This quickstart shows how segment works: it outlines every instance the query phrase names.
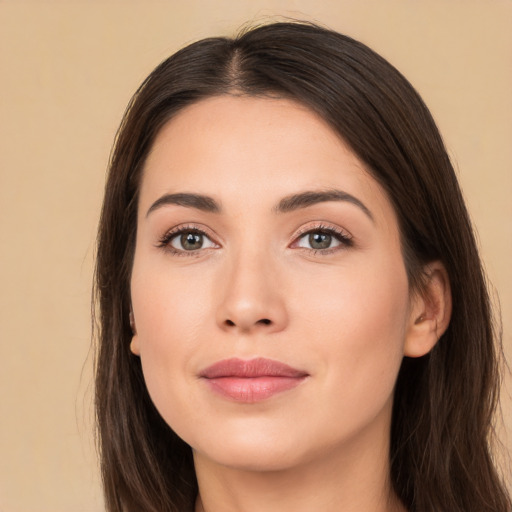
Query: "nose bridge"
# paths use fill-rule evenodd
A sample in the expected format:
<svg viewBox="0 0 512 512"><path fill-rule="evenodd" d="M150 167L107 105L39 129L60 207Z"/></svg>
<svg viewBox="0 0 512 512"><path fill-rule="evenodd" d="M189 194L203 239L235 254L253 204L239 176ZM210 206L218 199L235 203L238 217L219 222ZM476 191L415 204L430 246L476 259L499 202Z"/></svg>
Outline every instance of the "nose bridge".
<svg viewBox="0 0 512 512"><path fill-rule="evenodd" d="M277 331L282 329L286 323L286 315L284 291L279 285L280 281L276 258L268 248L256 243L249 243L238 246L238 250L234 250L226 260L222 285L222 294L218 310L218 323L221 328L246 332L253 330Z"/></svg>

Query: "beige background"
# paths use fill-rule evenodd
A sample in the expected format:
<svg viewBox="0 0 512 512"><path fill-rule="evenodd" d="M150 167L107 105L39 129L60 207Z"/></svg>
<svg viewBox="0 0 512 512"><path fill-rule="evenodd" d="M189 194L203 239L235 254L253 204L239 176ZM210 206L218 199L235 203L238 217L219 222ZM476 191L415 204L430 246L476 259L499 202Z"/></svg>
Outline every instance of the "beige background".
<svg viewBox="0 0 512 512"><path fill-rule="evenodd" d="M179 47L207 35L230 34L246 21L277 14L317 20L369 44L398 67L421 92L439 124L458 172L479 236L489 277L500 295L508 357L512 359L512 0L447 0L219 1L48 1L0 0L0 503L0 512L39 512L102 511L102 502L92 432L90 326L90 295L94 242L106 165L113 136L130 95L153 67ZM512 402L508 393L502 401L507 431L512 432ZM511 448L511 438L502 433L504 442Z"/></svg>

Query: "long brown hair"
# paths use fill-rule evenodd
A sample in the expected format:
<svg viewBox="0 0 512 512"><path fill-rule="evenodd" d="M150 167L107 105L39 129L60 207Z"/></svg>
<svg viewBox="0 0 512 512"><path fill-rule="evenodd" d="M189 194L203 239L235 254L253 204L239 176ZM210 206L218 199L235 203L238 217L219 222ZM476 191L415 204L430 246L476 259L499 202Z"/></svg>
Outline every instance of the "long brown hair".
<svg viewBox="0 0 512 512"><path fill-rule="evenodd" d="M499 385L500 340L493 326L489 297L471 225L450 160L431 115L415 90L394 67L361 43L333 31L305 23L276 23L248 30L235 38L209 38L187 46L159 65L142 84L130 102L115 140L99 229L95 288L98 301L98 344L96 374L96 408L103 481L108 511L182 512L193 510L197 487L190 449L159 416L146 390L139 359L130 353L130 275L133 262L139 182L144 161L159 130L179 110L206 97L227 94L292 98L320 114L359 157L388 194L397 215L411 290L421 290L423 265L439 259L448 271L453 299L451 324L430 354L419 359L404 359L396 386L391 434L390 468L393 488L408 510L420 512L511 512L511 502L493 464L490 441Z"/></svg>

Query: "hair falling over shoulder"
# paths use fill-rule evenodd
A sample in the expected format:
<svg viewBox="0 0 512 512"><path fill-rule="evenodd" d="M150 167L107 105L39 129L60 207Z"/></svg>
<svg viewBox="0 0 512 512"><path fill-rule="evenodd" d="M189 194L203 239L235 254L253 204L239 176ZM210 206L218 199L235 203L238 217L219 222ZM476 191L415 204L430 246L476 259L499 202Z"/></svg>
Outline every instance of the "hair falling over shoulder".
<svg viewBox="0 0 512 512"><path fill-rule="evenodd" d="M434 259L442 261L449 275L453 301L452 321L445 333L428 356L403 361L396 385L391 433L390 471L393 488L409 512L512 512L511 501L493 459L493 432L500 380L501 346L469 217L450 161L433 119L416 91L394 67L366 46L344 35L308 23L276 23L247 30L235 38L208 38L185 47L159 65L142 84L130 102L118 132L112 154L99 228L95 284L97 314L96 405L100 458L108 512L192 512L197 490L191 450L160 417L147 392L139 359L130 354L130 275L134 255L138 191L142 167L158 131L177 112L200 99L226 94L287 97L298 101L322 116L367 166L376 180L383 186L396 212L401 233L403 252L411 288L421 293L423 266Z"/></svg>

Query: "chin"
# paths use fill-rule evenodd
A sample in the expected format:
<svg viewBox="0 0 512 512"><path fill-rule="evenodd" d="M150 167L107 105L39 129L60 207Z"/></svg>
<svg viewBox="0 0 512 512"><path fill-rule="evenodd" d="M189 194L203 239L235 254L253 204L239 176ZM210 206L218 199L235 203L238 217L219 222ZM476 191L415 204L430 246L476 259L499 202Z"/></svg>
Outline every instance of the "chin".
<svg viewBox="0 0 512 512"><path fill-rule="evenodd" d="M189 440L195 457L206 458L213 463L243 471L252 471L257 472L286 470L296 465L306 456L299 448L301 444L297 438L283 432L262 432L262 429L258 430L247 428L240 432L224 431L221 437L208 435Z"/></svg>
<svg viewBox="0 0 512 512"><path fill-rule="evenodd" d="M271 446L234 446L224 449L217 449L199 452L193 449L194 457L203 457L209 459L212 463L239 471L243 471L259 473L264 472L275 472L287 470L298 465L301 458L299 454L288 448L285 450L277 449Z"/></svg>

